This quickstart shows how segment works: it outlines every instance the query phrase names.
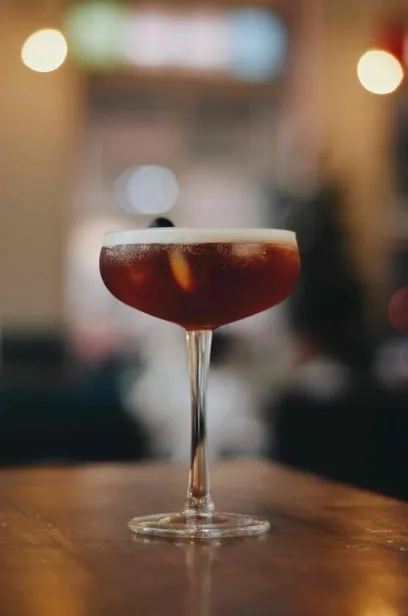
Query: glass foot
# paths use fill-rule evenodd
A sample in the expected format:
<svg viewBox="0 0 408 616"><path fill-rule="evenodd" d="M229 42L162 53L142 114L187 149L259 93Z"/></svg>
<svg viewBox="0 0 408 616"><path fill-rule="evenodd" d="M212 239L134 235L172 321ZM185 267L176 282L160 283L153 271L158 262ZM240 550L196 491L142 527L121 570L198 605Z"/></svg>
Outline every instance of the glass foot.
<svg viewBox="0 0 408 616"><path fill-rule="evenodd" d="M128 525L131 531L139 535L157 537L163 537L190 540L219 540L225 538L255 536L268 532L270 525L266 520L247 515L228 513L213 513L209 514L190 514L180 513L158 514L142 517L137 517L131 520Z"/></svg>

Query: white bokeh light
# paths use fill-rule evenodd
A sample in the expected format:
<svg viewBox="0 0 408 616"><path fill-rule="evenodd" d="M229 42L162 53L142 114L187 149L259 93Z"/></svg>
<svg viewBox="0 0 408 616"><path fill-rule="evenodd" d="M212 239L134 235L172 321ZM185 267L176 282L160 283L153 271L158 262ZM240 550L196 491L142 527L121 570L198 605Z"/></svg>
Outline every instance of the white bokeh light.
<svg viewBox="0 0 408 616"><path fill-rule="evenodd" d="M398 59L390 53L384 50L378 49L373 49L364 53L359 60L357 68L358 79L363 87L368 91L374 94L383 95L389 94L393 92L398 88L402 81L404 76L404 71Z"/></svg>
<svg viewBox="0 0 408 616"><path fill-rule="evenodd" d="M68 51L68 47L64 36L59 30L51 29L42 29L30 35L26 40L22 48L21 57L24 64L33 71L46 73L54 71L60 67L66 59Z"/></svg>
<svg viewBox="0 0 408 616"><path fill-rule="evenodd" d="M136 15L126 21L122 44L124 57L129 62L138 66L149 66L154 67L173 66L187 68L215 69L225 67L228 63L230 40L228 25L227 21L216 16L198 15L193 16L177 17L156 12L147 12Z"/></svg>
<svg viewBox="0 0 408 616"><path fill-rule="evenodd" d="M131 213L138 213L150 215L162 214L168 212L174 205L178 198L180 190L178 181L174 173L168 168L157 165L144 165L126 170L120 177L115 184L115 193L116 199L122 208Z"/></svg>
<svg viewBox="0 0 408 616"><path fill-rule="evenodd" d="M262 80L275 78L283 68L287 51L287 34L285 25L274 12L256 7L251 9L187 11L181 14L158 9L136 11L124 20L120 45L123 58L129 64L140 67L169 67L190 70L226 71L238 79Z"/></svg>
<svg viewBox="0 0 408 616"><path fill-rule="evenodd" d="M172 30L169 26L170 21L168 17L155 12L147 12L139 15L137 14L128 19L125 23L122 44L122 50L125 60L134 64L146 67L156 67L165 66L170 63L170 52L173 42Z"/></svg>

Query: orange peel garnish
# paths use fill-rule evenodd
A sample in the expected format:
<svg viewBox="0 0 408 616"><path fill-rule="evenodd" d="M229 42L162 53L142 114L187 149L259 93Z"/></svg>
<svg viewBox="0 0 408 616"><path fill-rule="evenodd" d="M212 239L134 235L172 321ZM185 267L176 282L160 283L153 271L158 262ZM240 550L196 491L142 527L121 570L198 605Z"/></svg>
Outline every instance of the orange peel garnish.
<svg viewBox="0 0 408 616"><path fill-rule="evenodd" d="M170 269L178 285L186 292L192 292L195 288L196 284L191 267L188 262L188 260L181 250L176 249L170 253L169 257Z"/></svg>

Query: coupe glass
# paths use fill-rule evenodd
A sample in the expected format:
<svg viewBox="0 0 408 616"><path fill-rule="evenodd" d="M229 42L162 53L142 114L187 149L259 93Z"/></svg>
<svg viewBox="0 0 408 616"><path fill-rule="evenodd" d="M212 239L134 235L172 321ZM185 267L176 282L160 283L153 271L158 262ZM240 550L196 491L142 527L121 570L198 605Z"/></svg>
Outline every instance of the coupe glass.
<svg viewBox="0 0 408 616"><path fill-rule="evenodd" d="M275 305L285 299L294 287L300 268L296 238L293 232L271 229L205 229L154 228L150 229L109 232L105 235L100 257L100 272L106 287L117 299L138 310L181 326L186 330L191 386L191 458L186 502L183 510L178 513L157 514L135 518L129 522L130 529L141 535L207 540L260 534L268 531L269 523L254 516L235 513L221 513L216 511L211 497L207 450L206 405L206 388L210 357L212 331L216 328L258 313Z"/></svg>

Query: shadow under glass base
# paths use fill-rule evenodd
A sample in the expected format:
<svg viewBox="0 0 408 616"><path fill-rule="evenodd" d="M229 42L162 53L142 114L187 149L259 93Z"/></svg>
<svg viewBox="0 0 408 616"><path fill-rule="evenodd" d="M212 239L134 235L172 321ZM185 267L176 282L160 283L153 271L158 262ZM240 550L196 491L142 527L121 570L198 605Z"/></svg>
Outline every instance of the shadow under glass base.
<svg viewBox="0 0 408 616"><path fill-rule="evenodd" d="M260 535L268 531L270 527L269 522L256 517L240 514L214 512L210 514L191 514L179 513L157 514L144 517L133 518L128 524L131 531L141 536L162 537L190 540L219 540L225 538L255 536Z"/></svg>

